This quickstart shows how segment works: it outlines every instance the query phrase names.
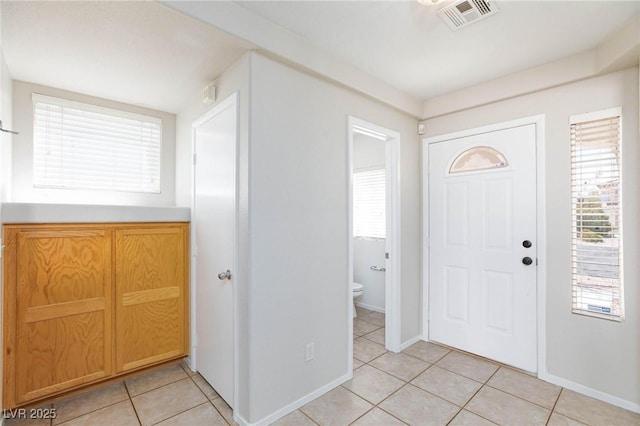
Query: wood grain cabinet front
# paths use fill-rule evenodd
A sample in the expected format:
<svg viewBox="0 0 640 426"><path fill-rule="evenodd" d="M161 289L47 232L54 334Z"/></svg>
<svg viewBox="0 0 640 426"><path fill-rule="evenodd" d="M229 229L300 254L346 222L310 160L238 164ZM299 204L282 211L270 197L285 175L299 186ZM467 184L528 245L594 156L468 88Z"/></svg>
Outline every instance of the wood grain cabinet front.
<svg viewBox="0 0 640 426"><path fill-rule="evenodd" d="M160 362L181 357L187 354L187 328L188 223L158 224L4 225L4 276L3 405L5 409L17 407Z"/></svg>

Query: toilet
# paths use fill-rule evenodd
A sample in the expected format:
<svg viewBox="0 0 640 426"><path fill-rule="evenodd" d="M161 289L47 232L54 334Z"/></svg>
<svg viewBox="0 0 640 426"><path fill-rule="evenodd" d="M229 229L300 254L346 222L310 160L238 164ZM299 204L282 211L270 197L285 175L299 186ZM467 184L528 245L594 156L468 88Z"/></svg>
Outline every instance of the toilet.
<svg viewBox="0 0 640 426"><path fill-rule="evenodd" d="M353 282L353 291L352 289L353 295L353 318L357 317L357 314L355 304L355 299L360 296L364 293L364 288L363 284L355 282Z"/></svg>

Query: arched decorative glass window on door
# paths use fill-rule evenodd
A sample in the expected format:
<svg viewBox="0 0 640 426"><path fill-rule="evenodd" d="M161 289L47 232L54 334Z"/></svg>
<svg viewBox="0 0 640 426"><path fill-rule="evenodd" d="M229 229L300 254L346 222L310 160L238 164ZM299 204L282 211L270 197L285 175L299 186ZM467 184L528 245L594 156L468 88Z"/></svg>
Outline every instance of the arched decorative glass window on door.
<svg viewBox="0 0 640 426"><path fill-rule="evenodd" d="M491 169L503 168L508 166L508 162L503 154L491 147L485 146L477 146L466 150L457 156L449 168L449 173L455 173L468 172Z"/></svg>

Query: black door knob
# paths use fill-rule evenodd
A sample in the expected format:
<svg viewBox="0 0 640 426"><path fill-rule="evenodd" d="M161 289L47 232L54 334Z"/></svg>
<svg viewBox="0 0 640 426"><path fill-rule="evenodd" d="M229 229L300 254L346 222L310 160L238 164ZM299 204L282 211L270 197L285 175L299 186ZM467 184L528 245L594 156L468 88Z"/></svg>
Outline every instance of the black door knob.
<svg viewBox="0 0 640 426"><path fill-rule="evenodd" d="M522 243L523 247L528 248L530 248L532 246L532 242L528 240L524 240Z"/></svg>
<svg viewBox="0 0 640 426"><path fill-rule="evenodd" d="M532 258L528 257L525 257L522 259L522 263L525 265L531 265L533 262Z"/></svg>

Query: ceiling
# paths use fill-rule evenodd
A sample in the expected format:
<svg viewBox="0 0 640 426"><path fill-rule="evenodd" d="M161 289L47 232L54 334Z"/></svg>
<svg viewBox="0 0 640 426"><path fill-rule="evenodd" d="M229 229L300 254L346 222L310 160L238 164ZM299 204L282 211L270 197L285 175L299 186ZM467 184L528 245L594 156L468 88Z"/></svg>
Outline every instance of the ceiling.
<svg viewBox="0 0 640 426"><path fill-rule="evenodd" d="M436 16L436 6L424 6L413 0L379 1L300 1L217 1L198 4L199 11L220 15L223 6L232 6L243 11L245 17L257 17L290 38L300 40L314 52L324 52L418 100L424 100L598 47L613 33L640 12L640 1L530 1L496 0L500 12L490 17L454 32ZM248 38L225 28L225 32L194 18L155 2L112 1L32 2L2 0L2 49L12 78L176 113L182 110L189 101L247 50L258 47L269 51L269 35ZM249 23L233 21L234 27L248 29Z"/></svg>
<svg viewBox="0 0 640 426"><path fill-rule="evenodd" d="M640 10L640 1L529 1L495 0L500 10L497 14L453 32L437 15L436 10L439 6L426 6L414 1L240 1L240 5L301 36L313 45L333 53L397 88L423 100L549 62L596 47Z"/></svg>
<svg viewBox="0 0 640 426"><path fill-rule="evenodd" d="M116 1L2 1L2 49L12 78L174 113L178 112L209 83L253 46L197 20L174 11L154 2Z"/></svg>

